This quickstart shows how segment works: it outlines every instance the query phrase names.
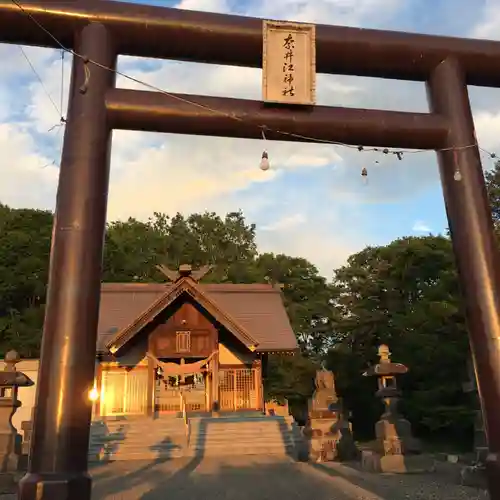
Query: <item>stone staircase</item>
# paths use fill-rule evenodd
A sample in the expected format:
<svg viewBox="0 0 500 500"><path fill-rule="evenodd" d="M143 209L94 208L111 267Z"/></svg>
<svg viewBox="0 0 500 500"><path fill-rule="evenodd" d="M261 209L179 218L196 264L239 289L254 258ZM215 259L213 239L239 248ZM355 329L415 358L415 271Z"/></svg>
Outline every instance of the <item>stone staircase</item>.
<svg viewBox="0 0 500 500"><path fill-rule="evenodd" d="M104 420L92 422L91 427L89 445L89 462L127 460L156 460L183 457L187 443L187 434L185 425L182 418L171 417L156 419L147 418L140 416Z"/></svg>
<svg viewBox="0 0 500 500"><path fill-rule="evenodd" d="M296 458L301 441L301 435L291 417L282 417L257 415L253 416L198 417L190 418L187 432L183 419L176 417L163 417L156 419L141 417L92 422L89 452L89 461L148 460L166 460L174 458L187 457L260 455Z"/></svg>

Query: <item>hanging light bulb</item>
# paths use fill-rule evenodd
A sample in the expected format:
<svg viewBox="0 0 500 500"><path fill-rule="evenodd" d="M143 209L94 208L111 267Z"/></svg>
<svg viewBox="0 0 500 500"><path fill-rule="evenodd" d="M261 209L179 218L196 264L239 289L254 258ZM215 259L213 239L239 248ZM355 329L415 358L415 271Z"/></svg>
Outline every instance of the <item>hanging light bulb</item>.
<svg viewBox="0 0 500 500"><path fill-rule="evenodd" d="M366 185L368 182L368 173L367 168L363 167L361 171L361 175L363 180L363 184Z"/></svg>
<svg viewBox="0 0 500 500"><path fill-rule="evenodd" d="M458 153L456 149L454 151L453 149L453 154L455 167L454 176L454 180L458 182L462 180L462 176L460 170L458 159Z"/></svg>
<svg viewBox="0 0 500 500"><path fill-rule="evenodd" d="M262 171L266 171L270 169L270 164L267 151L263 151L260 164L260 168Z"/></svg>

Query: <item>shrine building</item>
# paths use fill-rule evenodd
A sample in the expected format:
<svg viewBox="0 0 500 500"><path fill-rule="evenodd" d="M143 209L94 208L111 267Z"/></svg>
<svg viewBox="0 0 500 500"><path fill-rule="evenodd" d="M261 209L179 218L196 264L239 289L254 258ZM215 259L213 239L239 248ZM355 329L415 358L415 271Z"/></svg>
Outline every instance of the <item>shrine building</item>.
<svg viewBox="0 0 500 500"><path fill-rule="evenodd" d="M192 270L190 266L182 265L177 272L161 266L170 282L162 284L154 283L102 283L101 294L94 399L93 418L134 415L158 416L162 414L174 414L180 411L197 412L230 412L264 410L263 380L269 354L291 355L298 350L298 344L285 309L281 287L269 284L205 284L198 282L210 269Z"/></svg>

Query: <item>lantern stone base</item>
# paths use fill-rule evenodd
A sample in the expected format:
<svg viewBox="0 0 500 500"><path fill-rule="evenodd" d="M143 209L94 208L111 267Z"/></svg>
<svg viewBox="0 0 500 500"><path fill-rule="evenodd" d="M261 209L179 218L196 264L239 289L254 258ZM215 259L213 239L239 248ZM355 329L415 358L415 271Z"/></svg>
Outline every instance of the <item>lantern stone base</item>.
<svg viewBox="0 0 500 500"><path fill-rule="evenodd" d="M0 462L2 465L2 469L1 473L11 473L18 471L19 465L20 454L21 436L17 434L0 434L0 455Z"/></svg>
<svg viewBox="0 0 500 500"><path fill-rule="evenodd" d="M481 466L464 466L460 471L460 481L461 485L466 486L480 488L487 488L487 479L485 467Z"/></svg>
<svg viewBox="0 0 500 500"><path fill-rule="evenodd" d="M19 480L19 473L7 472L9 473L0 473L0 495L9 494L15 493L17 489L17 484Z"/></svg>
<svg viewBox="0 0 500 500"><path fill-rule="evenodd" d="M377 451L383 455L390 454L401 454L405 455L409 453L419 453L422 449L419 441L413 437L410 422L405 419L400 417L389 416L378 421L375 426L375 431L379 449Z"/></svg>
<svg viewBox="0 0 500 500"><path fill-rule="evenodd" d="M21 449L22 437L17 433L16 429L12 426L11 420L19 404L11 399L2 397L0 400L0 463L1 465L0 470L2 473L7 472L16 472L18 469L18 464L21 453Z"/></svg>
<svg viewBox="0 0 500 500"><path fill-rule="evenodd" d="M376 451L368 450L363 450L361 456L361 465L362 469L368 472L381 473L414 473L435 472L435 466L434 461L426 457L419 455L404 455L400 454L386 455L382 455Z"/></svg>
<svg viewBox="0 0 500 500"><path fill-rule="evenodd" d="M311 418L304 429L304 435L308 444L308 458L310 461L319 462L339 460L344 461L351 460L357 458L359 454L352 437L351 427L350 423L337 416L333 418Z"/></svg>

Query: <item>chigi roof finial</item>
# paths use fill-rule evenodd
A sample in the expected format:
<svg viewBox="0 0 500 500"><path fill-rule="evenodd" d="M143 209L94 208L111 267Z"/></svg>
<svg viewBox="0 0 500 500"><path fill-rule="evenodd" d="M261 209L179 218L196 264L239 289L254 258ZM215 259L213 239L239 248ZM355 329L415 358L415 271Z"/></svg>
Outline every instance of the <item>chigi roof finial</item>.
<svg viewBox="0 0 500 500"><path fill-rule="evenodd" d="M214 266L210 265L205 265L196 270L192 270L192 266L189 264L181 264L178 270L172 270L167 266L162 264L155 267L166 276L169 281L174 282L178 281L181 277L191 277L194 281L198 282L204 277L212 270Z"/></svg>

